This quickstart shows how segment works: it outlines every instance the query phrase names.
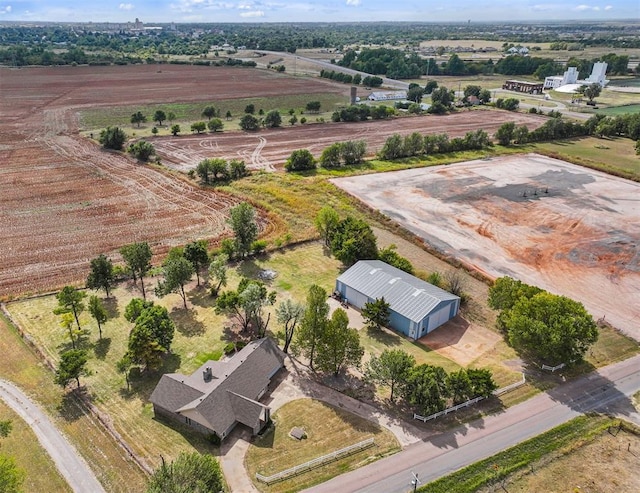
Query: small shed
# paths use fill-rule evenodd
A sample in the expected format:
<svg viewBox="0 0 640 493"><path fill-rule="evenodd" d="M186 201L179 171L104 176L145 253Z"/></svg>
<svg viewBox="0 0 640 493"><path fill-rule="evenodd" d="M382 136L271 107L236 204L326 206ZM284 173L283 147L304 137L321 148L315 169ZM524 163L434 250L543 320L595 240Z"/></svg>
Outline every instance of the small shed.
<svg viewBox="0 0 640 493"><path fill-rule="evenodd" d="M361 310L366 303L382 298L390 305L390 324L391 328L413 339L417 339L427 334L457 315L460 305L460 298L442 289L379 260L361 260L336 279L336 291L353 306Z"/></svg>

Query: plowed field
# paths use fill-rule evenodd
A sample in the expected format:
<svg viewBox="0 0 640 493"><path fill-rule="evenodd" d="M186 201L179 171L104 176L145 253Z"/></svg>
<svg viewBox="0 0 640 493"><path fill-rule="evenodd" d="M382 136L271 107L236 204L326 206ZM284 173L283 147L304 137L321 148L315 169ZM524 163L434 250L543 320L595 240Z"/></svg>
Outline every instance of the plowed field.
<svg viewBox="0 0 640 493"><path fill-rule="evenodd" d="M606 321L640 341L640 305L637 300L640 289L640 184L550 158L532 154L523 156L507 156L484 161L472 161L453 165L336 179L334 183L402 224L440 251L463 260L471 266L493 277L508 275L582 302L595 318L606 317Z"/></svg>
<svg viewBox="0 0 640 493"><path fill-rule="evenodd" d="M214 157L244 160L251 169L280 169L293 150L300 149L308 149L317 157L322 153L323 149L335 142L354 140L365 140L367 144L367 153L372 156L381 149L388 137L394 134L407 135L417 131L423 134L446 133L451 137L461 137L467 132L482 129L491 135L504 123L512 121L519 125L526 124L531 131L543 124L547 120L539 116L501 111L479 110L461 112L443 116L430 115L419 117L399 118L387 121L371 121L352 123L302 125L260 131L255 133L231 132L174 137L167 137L153 142L164 164L183 171L195 168L202 159Z"/></svg>
<svg viewBox="0 0 640 493"><path fill-rule="evenodd" d="M155 253L163 253L168 247L198 238L214 239L227 232L226 220L228 209L237 203L238 199L216 192L206 191L149 166L141 165L121 154L107 152L78 135L77 111L87 107L182 101L212 101L216 99L288 93L339 92L342 88L322 80L311 81L253 69L162 65L118 67L71 67L15 69L0 69L0 219L2 226L0 242L0 297L57 288L67 283L82 281L87 276L89 260L102 252L114 256L120 246L135 241L149 241ZM262 228L273 227L262 217Z"/></svg>

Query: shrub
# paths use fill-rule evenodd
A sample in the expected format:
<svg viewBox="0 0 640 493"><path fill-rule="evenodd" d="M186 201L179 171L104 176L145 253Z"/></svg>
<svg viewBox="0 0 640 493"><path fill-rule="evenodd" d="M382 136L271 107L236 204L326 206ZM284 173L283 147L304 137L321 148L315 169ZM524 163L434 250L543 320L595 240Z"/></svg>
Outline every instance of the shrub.
<svg viewBox="0 0 640 493"><path fill-rule="evenodd" d="M139 161L147 161L151 156L155 154L155 147L150 143L142 140L128 146L128 152L136 157Z"/></svg>
<svg viewBox="0 0 640 493"><path fill-rule="evenodd" d="M107 127L106 129L102 130L99 137L99 141L101 145L105 148L117 150L121 150L127 138L126 134L121 128L117 127Z"/></svg>
<svg viewBox="0 0 640 493"><path fill-rule="evenodd" d="M257 255L263 253L266 249L267 245L267 241L265 240L256 240L252 243L251 248L252 252Z"/></svg>
<svg viewBox="0 0 640 493"><path fill-rule="evenodd" d="M305 149L298 150L294 150L291 154L285 165L286 171L297 171L315 169L315 159L309 150Z"/></svg>

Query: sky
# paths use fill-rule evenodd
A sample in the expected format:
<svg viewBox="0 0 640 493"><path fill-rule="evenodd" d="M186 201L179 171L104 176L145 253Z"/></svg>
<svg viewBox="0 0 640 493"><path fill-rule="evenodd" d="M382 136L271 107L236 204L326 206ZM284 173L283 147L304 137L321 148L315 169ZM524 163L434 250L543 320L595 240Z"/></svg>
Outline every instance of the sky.
<svg viewBox="0 0 640 493"><path fill-rule="evenodd" d="M25 21L86 22L127 22L138 18L145 23L163 22L359 22L392 21L437 22L498 21L565 20L575 20L640 19L640 0L494 0L482 2L475 0L458 0L453 2L425 0L194 0L0 0L0 20Z"/></svg>

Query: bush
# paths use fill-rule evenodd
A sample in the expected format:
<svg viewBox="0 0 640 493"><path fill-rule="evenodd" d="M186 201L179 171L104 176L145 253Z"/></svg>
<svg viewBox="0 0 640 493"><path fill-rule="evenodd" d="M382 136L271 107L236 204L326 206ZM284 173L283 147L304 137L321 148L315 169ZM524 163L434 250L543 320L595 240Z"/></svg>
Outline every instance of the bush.
<svg viewBox="0 0 640 493"><path fill-rule="evenodd" d="M151 156L155 154L155 147L150 143L142 140L128 146L128 152L136 157L139 161L147 161Z"/></svg>
<svg viewBox="0 0 640 493"><path fill-rule="evenodd" d="M194 122L190 127L192 132L197 132L198 134L206 130L206 124L203 120L199 122Z"/></svg>
<svg viewBox="0 0 640 493"><path fill-rule="evenodd" d="M294 150L285 165L285 171L299 171L306 170L315 169L316 165L315 163L315 159L308 149L301 149L299 150Z"/></svg>
<svg viewBox="0 0 640 493"><path fill-rule="evenodd" d="M127 138L126 134L121 128L117 127L107 127L106 129L102 130L99 137L99 141L101 145L105 148L117 150L121 150Z"/></svg>
<svg viewBox="0 0 640 493"><path fill-rule="evenodd" d="M255 240L251 245L251 249L253 253L257 255L263 253L266 249L267 245L267 241L265 240Z"/></svg>
<svg viewBox="0 0 640 493"><path fill-rule="evenodd" d="M256 117L251 114L247 113L241 118L239 124L241 129L245 131L257 131L260 126L260 122Z"/></svg>

